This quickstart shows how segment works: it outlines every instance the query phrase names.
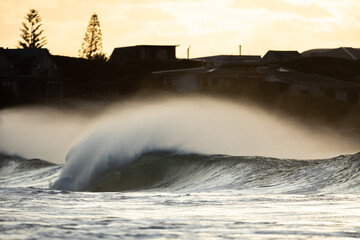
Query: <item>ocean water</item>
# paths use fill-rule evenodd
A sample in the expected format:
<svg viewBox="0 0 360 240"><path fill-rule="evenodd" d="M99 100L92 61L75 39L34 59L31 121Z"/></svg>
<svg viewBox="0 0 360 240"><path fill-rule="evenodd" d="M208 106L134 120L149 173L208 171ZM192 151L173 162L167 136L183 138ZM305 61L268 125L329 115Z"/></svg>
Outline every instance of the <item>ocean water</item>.
<svg viewBox="0 0 360 240"><path fill-rule="evenodd" d="M215 155L180 154L168 152L157 152L143 155L135 162L120 170L118 169L106 174L105 179L93 181L86 191L71 191L56 184L64 167L39 160L33 160L1 155L0 184L0 239L91 239L95 238L116 239L279 239L352 239L360 237L360 155L356 154L327 159L312 161L254 157L238 157Z"/></svg>
<svg viewBox="0 0 360 240"><path fill-rule="evenodd" d="M0 239L241 239L354 239L360 237L360 153L356 153L357 144L345 144L345 138L327 133L325 135L303 129L259 110L208 99L193 99L189 101L178 100L156 103L136 104L126 108L117 106L88 121L81 117L81 124L72 125L75 121L62 111L57 112L45 110L15 109L1 112L0 159ZM57 146L56 151L49 151L50 146ZM32 135L26 137L22 133L30 134L33 129ZM41 132L44 123L46 130Z"/></svg>

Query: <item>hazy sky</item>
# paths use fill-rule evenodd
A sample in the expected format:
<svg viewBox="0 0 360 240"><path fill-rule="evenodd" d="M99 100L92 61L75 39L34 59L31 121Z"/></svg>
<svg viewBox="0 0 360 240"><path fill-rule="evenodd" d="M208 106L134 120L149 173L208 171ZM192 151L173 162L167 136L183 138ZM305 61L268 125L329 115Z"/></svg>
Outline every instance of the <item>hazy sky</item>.
<svg viewBox="0 0 360 240"><path fill-rule="evenodd" d="M354 0L30 0L0 0L0 46L12 48L16 47L19 39L21 24L27 12L33 8L38 10L42 18L43 28L48 41L47 47L53 54L73 56L77 56L91 15L96 12L99 16L103 37L103 44L104 52L110 55L114 47L147 44L181 45L177 48L177 57L186 57L186 50L191 44L190 57L195 57L222 54L238 54L240 43L244 54L255 54L264 55L268 49L279 50L297 50L302 51L313 48L348 46L352 47L360 47L360 0Z"/></svg>

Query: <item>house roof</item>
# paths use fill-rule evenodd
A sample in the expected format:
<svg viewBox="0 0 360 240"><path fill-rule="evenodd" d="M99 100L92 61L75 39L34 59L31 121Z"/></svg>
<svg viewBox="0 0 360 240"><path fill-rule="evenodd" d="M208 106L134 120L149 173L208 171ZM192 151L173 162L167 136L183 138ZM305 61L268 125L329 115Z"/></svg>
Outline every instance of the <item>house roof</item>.
<svg viewBox="0 0 360 240"><path fill-rule="evenodd" d="M262 68L258 70L263 74L268 75L268 80L271 81L277 80L285 82L291 82L303 85L326 89L360 89L360 85L355 83L349 82L344 81L329 77L313 74L307 74L288 69L283 68L279 69L269 68Z"/></svg>
<svg viewBox="0 0 360 240"><path fill-rule="evenodd" d="M345 59L350 60L359 60L360 58L360 48L343 47L332 49L314 49L306 51L300 54L304 57L328 57Z"/></svg>
<svg viewBox="0 0 360 240"><path fill-rule="evenodd" d="M6 60L11 64L11 63L7 54L4 48L0 47L0 54L5 57Z"/></svg>
<svg viewBox="0 0 360 240"><path fill-rule="evenodd" d="M267 63L273 63L284 62L293 60L301 58L301 56L299 52L297 51L280 51L270 50L263 56L262 61L262 62Z"/></svg>
<svg viewBox="0 0 360 240"><path fill-rule="evenodd" d="M232 75L236 75L236 77L239 73L239 70L243 68L240 67L249 67L247 66L222 66L218 67L200 67L183 69L173 70L161 71L153 72L153 74L158 75L176 75L197 74L202 74L200 75L211 74Z"/></svg>
<svg viewBox="0 0 360 240"><path fill-rule="evenodd" d="M180 45L135 45L131 46L127 46L114 48L114 50L118 49L129 48L136 48L151 47L177 47Z"/></svg>
<svg viewBox="0 0 360 240"><path fill-rule="evenodd" d="M261 60L261 56L255 55L214 55L216 56L211 56L196 58L198 60L202 60L207 62L207 65L211 65L209 63L213 63L212 67L228 66L233 65L254 65L259 64Z"/></svg>
<svg viewBox="0 0 360 240"><path fill-rule="evenodd" d="M10 62L16 67L33 67L37 65L41 60L44 56L46 54L50 55L49 51L46 49L32 48L29 48L25 49L4 49L5 52Z"/></svg>
<svg viewBox="0 0 360 240"><path fill-rule="evenodd" d="M176 47L179 45L135 45L133 46L127 46L114 48L112 54L110 55L109 62L121 62L125 61L124 57L123 56L125 53L126 57L126 58L130 58L130 61L134 60L134 57L137 61L138 56L131 51L138 51L145 48L148 49L175 48L172 50L176 51ZM132 53L128 53L129 50ZM176 58L175 55L174 58Z"/></svg>
<svg viewBox="0 0 360 240"><path fill-rule="evenodd" d="M171 70L159 71L153 72L153 74L158 75L165 75L178 74L195 73L205 73L207 69L206 67L198 67L194 68L190 68L182 69Z"/></svg>
<svg viewBox="0 0 360 240"><path fill-rule="evenodd" d="M262 57L258 55L213 55L215 56L210 56L195 58L200 60L223 59L232 59L241 61L250 60L258 60Z"/></svg>
<svg viewBox="0 0 360 240"><path fill-rule="evenodd" d="M0 54L6 58L6 60L8 60L9 62L9 60L6 53L4 48L0 47Z"/></svg>

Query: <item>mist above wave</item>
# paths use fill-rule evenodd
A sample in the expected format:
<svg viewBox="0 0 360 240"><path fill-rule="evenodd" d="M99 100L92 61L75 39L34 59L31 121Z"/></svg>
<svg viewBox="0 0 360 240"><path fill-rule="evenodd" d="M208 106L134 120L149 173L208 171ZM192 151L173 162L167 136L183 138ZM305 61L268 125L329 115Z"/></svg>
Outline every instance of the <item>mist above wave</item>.
<svg viewBox="0 0 360 240"><path fill-rule="evenodd" d="M89 118L86 114L72 110L59 109L41 106L11 108L0 111L0 151L13 155L19 155L28 158L40 158L57 164L65 162L65 158L68 151L77 137L84 132L93 120Z"/></svg>

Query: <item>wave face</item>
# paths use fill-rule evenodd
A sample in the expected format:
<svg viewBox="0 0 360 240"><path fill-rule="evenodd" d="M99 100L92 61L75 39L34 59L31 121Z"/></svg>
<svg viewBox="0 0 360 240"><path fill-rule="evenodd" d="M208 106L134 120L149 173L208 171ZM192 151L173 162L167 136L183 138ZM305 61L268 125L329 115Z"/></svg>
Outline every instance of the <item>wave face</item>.
<svg viewBox="0 0 360 240"><path fill-rule="evenodd" d="M46 161L38 159L27 159L17 156L13 156L5 154L0 152L0 186L13 187L49 187L50 182L54 182L59 175L62 167Z"/></svg>
<svg viewBox="0 0 360 240"><path fill-rule="evenodd" d="M351 155L344 155L329 159L309 160L299 160L258 157L241 157L222 155L189 154L166 151L144 153L134 161L121 167L111 167L104 171L96 173L92 179L81 189L71 189L73 182L67 177L58 178L64 167L38 159L26 159L19 157L0 154L0 187L34 187L47 188L50 183L58 179L51 187L60 190L77 190L101 192L134 191L162 191L181 192L236 191L246 194L334 194L338 193L347 194L360 194L360 153Z"/></svg>
<svg viewBox="0 0 360 240"><path fill-rule="evenodd" d="M338 155L344 153L341 141L333 141L334 137L322 137L311 132L298 128L287 122L258 109L223 101L200 98L187 101L183 100L171 100L140 105L134 104L124 109L109 112L95 123L78 141L67 154L66 163L58 181L54 184L54 188L73 190L93 190L95 185L114 170L120 170L131 166L148 153L167 152L188 156L199 158L203 155L211 156L219 154L237 156L261 156L283 158L323 158ZM167 160L156 160L156 164ZM198 155L185 155L191 152ZM167 158L169 162L174 157Z"/></svg>
<svg viewBox="0 0 360 240"><path fill-rule="evenodd" d="M341 156L335 158L319 160L289 160L260 157L239 157L220 155L182 154L171 152L152 152L141 155L137 160L130 164L119 168L113 168L98 178L91 180L84 190L93 191L131 191L146 190L191 192L199 191L237 190L250 193L286 193L299 194L320 193L360 193L360 154ZM54 188L61 189L69 186L69 179L64 178L55 184Z"/></svg>

